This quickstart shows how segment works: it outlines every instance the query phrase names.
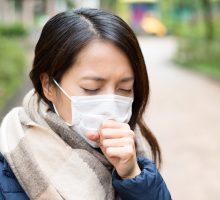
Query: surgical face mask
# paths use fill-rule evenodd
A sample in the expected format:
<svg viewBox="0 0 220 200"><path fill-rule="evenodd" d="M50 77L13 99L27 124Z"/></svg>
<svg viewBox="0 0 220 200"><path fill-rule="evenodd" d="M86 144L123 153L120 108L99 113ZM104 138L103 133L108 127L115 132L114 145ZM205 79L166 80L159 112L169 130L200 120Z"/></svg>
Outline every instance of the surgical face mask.
<svg viewBox="0 0 220 200"><path fill-rule="evenodd" d="M83 138L93 147L97 148L98 146L96 142L90 140L86 137L86 133L90 131L95 132L99 130L101 123L107 120L114 120L118 122L124 123L128 123L131 117L132 113L132 106L133 98L116 95L105 95L83 96L69 96L57 82L55 79L54 82L60 89L71 101L72 123L70 124L66 123ZM54 105L53 105L56 113L59 115Z"/></svg>

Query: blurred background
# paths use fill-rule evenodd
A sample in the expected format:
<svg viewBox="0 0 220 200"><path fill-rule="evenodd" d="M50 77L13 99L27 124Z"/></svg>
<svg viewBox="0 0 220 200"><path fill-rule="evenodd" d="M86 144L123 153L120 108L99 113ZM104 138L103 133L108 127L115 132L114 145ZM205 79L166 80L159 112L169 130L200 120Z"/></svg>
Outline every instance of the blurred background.
<svg viewBox="0 0 220 200"><path fill-rule="evenodd" d="M146 122L158 139L161 146L163 157L163 165L161 171L174 200L209 200L220 200L220 0L88 0L0 0L0 121L12 107L20 105L25 94L32 86L29 80L28 75L32 64L34 53L34 48L39 37L41 29L48 19L60 12L79 7L86 7L101 8L112 12L123 18L133 29L137 35L142 49L147 67L150 83L150 97L145 116Z"/></svg>

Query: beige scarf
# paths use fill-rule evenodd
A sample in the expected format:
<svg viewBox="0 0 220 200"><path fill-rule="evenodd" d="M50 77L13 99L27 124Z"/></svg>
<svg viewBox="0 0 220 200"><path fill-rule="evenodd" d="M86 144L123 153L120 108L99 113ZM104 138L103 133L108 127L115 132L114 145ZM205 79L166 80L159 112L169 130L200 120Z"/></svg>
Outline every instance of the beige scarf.
<svg viewBox="0 0 220 200"><path fill-rule="evenodd" d="M48 106L44 101L39 99L38 95L32 90L24 97L23 107L18 107L11 110L2 121L0 132L0 152L4 155L16 177L31 200L59 200L63 199L70 200L111 200L120 199L112 186L112 181L111 176L113 167L105 157L104 155L86 143L81 137L65 124L63 120L50 110ZM137 155L149 156L149 147L138 129L135 130L136 138L136 145Z"/></svg>

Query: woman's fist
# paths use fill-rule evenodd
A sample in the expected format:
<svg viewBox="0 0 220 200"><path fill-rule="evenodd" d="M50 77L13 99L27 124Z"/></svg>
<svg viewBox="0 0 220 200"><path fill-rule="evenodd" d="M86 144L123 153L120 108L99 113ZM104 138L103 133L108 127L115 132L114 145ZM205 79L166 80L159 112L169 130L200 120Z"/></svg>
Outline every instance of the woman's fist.
<svg viewBox="0 0 220 200"><path fill-rule="evenodd" d="M102 123L98 132L99 133L87 133L87 137L91 140L96 141L97 143L100 147L103 153L109 161L115 168L118 174L121 178L132 178L140 174L140 169L137 163L136 153L135 146L135 135L128 124L124 123L117 122L112 120L109 120Z"/></svg>

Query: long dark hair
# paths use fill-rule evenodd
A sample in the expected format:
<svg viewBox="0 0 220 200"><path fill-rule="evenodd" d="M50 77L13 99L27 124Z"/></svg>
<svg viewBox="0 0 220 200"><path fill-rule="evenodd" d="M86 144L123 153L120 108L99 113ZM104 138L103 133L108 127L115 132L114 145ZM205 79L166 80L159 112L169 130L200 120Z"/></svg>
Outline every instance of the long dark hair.
<svg viewBox="0 0 220 200"><path fill-rule="evenodd" d="M40 79L40 75L45 72L48 76L52 84L52 78L55 78L59 82L64 74L74 63L79 52L94 39L106 40L111 42L122 50L127 56L132 66L135 78L134 85L134 100L132 110L132 116L129 125L134 130L135 126L139 125L142 134L147 140L151 148L152 156L155 163L156 163L159 167L162 161L160 147L155 137L143 120L143 116L149 97L149 81L145 63L139 44L135 35L131 28L119 17L111 13L96 9L81 8L65 12L58 14L49 20L45 25L35 49L35 56L31 73L30 71L30 76L36 91L42 99L43 98L49 105L51 104L44 95Z"/></svg>

